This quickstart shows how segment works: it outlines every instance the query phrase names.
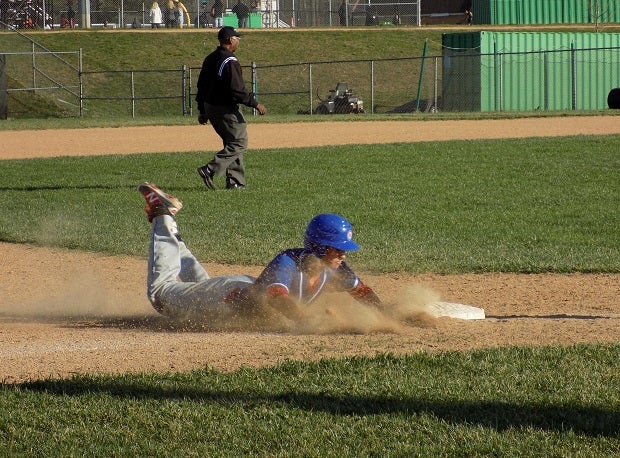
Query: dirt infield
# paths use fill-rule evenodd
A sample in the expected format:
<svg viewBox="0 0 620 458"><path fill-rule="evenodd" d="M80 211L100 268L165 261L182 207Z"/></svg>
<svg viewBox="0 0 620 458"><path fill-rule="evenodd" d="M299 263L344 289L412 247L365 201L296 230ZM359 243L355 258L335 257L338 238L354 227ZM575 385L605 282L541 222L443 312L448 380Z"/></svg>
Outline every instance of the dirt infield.
<svg viewBox="0 0 620 458"><path fill-rule="evenodd" d="M316 146L347 144L377 144L393 142L409 142L443 140L456 140L539 137L577 135L600 135L620 133L620 116L595 116L572 117L507 119L479 121L473 120L419 121L333 122L278 124L249 124L248 129L251 149ZM0 131L0 159L12 159L57 156L72 156L158 152L214 151L221 148L221 142L211 131L211 126L190 126L106 128L34 131L30 132Z"/></svg>
<svg viewBox="0 0 620 458"><path fill-rule="evenodd" d="M431 275L361 275L386 301L396 304L416 304L439 298L485 308L486 320L468 321L417 315L406 321L369 312L340 296L331 297L309 312L309 323L302 329L276 325L257 331L209 329L202 324L179 325L168 322L153 311L145 296L146 262L144 258L119 257L0 243L3 255L0 300L0 380L9 383L48 377L65 377L79 373L116 373L154 371L180 371L207 366L229 371L240 367L269 365L287 359L317 359L321 357L470 349L510 345L570 344L580 342L616 342L620 340L620 275L515 275L505 274ZM251 148L321 144L325 131L333 132L328 143L379 143L403 141L428 141L458 138L488 138L620 133L618 117L550 118L502 121L437 121L274 125L249 125ZM200 126L132 128L26 132L0 131L0 159L71 155L178 151L215 150L219 144L212 133ZM213 276L235 273L257 274L261 267L205 265ZM286 129L295 133L290 145L274 144L275 129ZM24 134L33 141L23 142Z"/></svg>

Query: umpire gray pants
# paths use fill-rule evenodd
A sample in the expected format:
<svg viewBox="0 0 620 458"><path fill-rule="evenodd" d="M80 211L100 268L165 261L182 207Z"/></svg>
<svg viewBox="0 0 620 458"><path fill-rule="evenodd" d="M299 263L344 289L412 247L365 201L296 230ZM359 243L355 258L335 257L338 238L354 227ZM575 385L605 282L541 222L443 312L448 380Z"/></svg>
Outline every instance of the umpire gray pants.
<svg viewBox="0 0 620 458"><path fill-rule="evenodd" d="M245 173L245 169L243 157L248 145L247 124L244 116L240 110L238 105L228 106L221 106L205 103L205 113L208 119L215 131L221 138L223 142L223 149L216 153L212 161L207 164L210 169L218 176L226 174L227 182L233 181L242 186L246 186Z"/></svg>
<svg viewBox="0 0 620 458"><path fill-rule="evenodd" d="M162 215L154 218L152 227L149 254L147 282L147 295L152 305L158 312L173 318L184 318L194 316L205 318L211 316L221 318L232 312L226 300L236 288L245 288L254 282L254 277L242 275L211 278L203 267L179 237L176 221L169 215Z"/></svg>

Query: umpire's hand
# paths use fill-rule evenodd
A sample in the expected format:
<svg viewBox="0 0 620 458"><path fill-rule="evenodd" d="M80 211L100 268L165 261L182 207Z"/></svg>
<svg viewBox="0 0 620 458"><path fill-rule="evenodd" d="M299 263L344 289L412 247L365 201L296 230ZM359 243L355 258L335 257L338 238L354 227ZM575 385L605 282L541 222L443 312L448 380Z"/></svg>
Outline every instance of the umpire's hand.
<svg viewBox="0 0 620 458"><path fill-rule="evenodd" d="M256 107L256 109L259 113L260 115L264 115L267 113L267 109L266 108L262 103L258 103Z"/></svg>
<svg viewBox="0 0 620 458"><path fill-rule="evenodd" d="M204 114L199 114L198 116L198 120L199 124L203 125L207 124L208 120L207 116Z"/></svg>

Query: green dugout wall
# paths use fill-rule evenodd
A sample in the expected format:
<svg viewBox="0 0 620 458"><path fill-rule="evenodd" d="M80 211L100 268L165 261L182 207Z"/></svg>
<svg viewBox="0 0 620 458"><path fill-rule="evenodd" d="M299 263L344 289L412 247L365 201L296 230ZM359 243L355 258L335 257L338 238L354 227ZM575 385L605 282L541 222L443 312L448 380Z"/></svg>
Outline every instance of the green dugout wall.
<svg viewBox="0 0 620 458"><path fill-rule="evenodd" d="M495 25L506 24L578 24L599 22L604 23L620 23L620 2L616 0L473 0L472 4L475 24L491 24Z"/></svg>
<svg viewBox="0 0 620 458"><path fill-rule="evenodd" d="M442 38L443 51L442 78L442 98L441 109L445 111L499 111L564 110L595 110L607 108L607 97L611 89L620 87L620 33L559 33L481 32L444 34Z"/></svg>

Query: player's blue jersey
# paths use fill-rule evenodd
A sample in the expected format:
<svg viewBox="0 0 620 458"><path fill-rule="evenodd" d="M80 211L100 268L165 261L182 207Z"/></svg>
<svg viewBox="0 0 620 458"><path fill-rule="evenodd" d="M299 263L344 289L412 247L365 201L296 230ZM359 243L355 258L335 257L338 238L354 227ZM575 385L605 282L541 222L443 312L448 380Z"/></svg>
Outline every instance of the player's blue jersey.
<svg viewBox="0 0 620 458"><path fill-rule="evenodd" d="M254 295L261 295L266 294L269 287L282 287L286 289L290 297L302 304L308 304L315 300L319 295L327 289L334 291L354 291L360 283L360 279L344 262L335 270L325 267L321 273L317 284L310 286L308 276L302 272L300 259L302 254L307 251L302 248L295 248L280 252L266 267L256 280L251 288Z"/></svg>

